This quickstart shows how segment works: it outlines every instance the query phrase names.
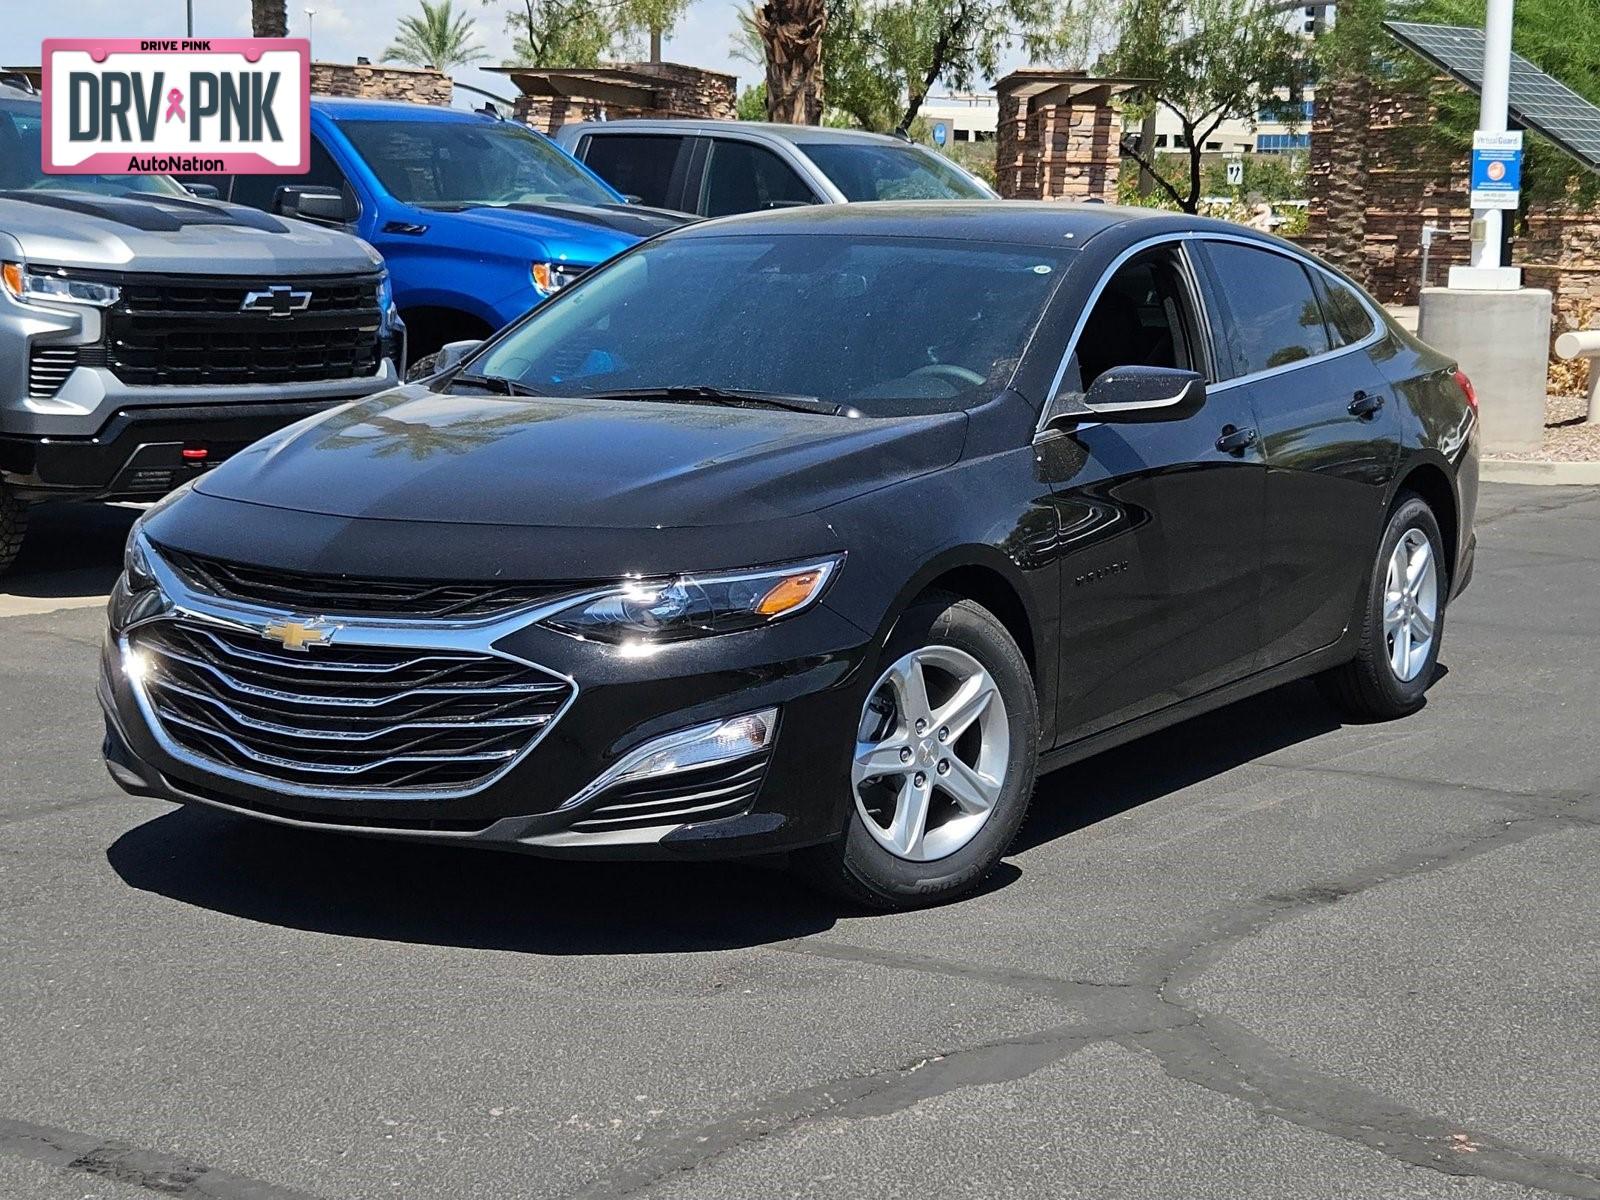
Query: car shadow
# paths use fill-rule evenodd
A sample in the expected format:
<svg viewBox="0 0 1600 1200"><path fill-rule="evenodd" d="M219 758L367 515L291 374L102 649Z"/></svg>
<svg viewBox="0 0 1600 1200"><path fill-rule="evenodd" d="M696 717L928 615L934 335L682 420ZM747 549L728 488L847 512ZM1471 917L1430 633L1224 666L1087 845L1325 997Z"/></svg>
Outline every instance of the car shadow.
<svg viewBox="0 0 1600 1200"><path fill-rule="evenodd" d="M842 917L864 914L823 897L771 863L586 862L286 828L201 808L180 808L127 831L106 852L111 866L129 886L213 911L288 928L381 940L554 955L700 952L768 944L827 931ZM1228 706L1066 768L1041 779L1031 813L1009 858L1256 759L1339 728L1341 719L1309 683L1296 683ZM1023 868L1008 860L992 874L983 891L1000 891L1021 877Z"/></svg>
<svg viewBox="0 0 1600 1200"><path fill-rule="evenodd" d="M12 570L0 580L0 595L44 600L107 595L121 572L124 545L133 522L142 514L138 507L60 502L40 505L31 511L28 536Z"/></svg>

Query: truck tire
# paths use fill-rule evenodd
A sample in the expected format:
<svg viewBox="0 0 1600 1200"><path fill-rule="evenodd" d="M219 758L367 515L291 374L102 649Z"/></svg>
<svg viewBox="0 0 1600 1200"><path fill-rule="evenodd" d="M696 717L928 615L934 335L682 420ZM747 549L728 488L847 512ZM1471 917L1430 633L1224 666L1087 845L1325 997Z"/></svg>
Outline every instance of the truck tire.
<svg viewBox="0 0 1600 1200"><path fill-rule="evenodd" d="M24 542L28 524L28 508L8 489L0 485L0 575L6 573L13 564Z"/></svg>

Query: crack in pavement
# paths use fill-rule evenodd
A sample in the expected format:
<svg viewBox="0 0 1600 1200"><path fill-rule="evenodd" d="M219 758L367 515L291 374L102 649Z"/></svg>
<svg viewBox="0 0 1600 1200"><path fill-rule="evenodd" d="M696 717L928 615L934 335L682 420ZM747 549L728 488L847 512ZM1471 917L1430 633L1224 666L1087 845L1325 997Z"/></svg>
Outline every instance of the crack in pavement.
<svg viewBox="0 0 1600 1200"><path fill-rule="evenodd" d="M706 1166L740 1148L811 1124L887 1116L953 1090L1023 1078L1095 1043L1111 1042L1152 1055L1169 1077L1242 1101L1263 1115L1367 1148L1399 1162L1449 1175L1510 1183L1580 1200L1600 1200L1600 1166L1524 1147L1415 1109L1303 1065L1226 1016L1206 1013L1183 995L1183 989L1236 945L1274 925L1390 883L1448 868L1554 830L1596 823L1597 814L1581 812L1597 795L1592 791L1574 797L1494 792L1498 803L1525 804L1489 830L1463 834L1425 850L1410 851L1349 876L1264 896L1216 917L1203 932L1150 952L1125 981L1079 979L804 938L769 946L777 952L939 975L1031 994L1086 1013L1083 1020L781 1095L739 1114L669 1138L574 1193L570 1200L621 1200Z"/></svg>
<svg viewBox="0 0 1600 1200"><path fill-rule="evenodd" d="M0 1117L0 1152L150 1190L162 1195L200 1200L318 1200L310 1193L250 1179L188 1160L77 1132Z"/></svg>

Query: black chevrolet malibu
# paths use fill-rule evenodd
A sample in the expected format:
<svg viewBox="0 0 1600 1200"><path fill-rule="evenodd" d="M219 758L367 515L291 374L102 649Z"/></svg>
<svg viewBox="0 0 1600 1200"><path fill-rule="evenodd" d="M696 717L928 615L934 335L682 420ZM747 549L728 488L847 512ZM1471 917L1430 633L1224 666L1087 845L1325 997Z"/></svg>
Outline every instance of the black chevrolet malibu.
<svg viewBox="0 0 1600 1200"><path fill-rule="evenodd" d="M970 892L1002 856L1024 817L1037 774L1248 694L1312 674L1357 717L1396 718L1417 709L1434 675L1447 605L1472 574L1477 466L1476 399L1456 365L1397 328L1353 282L1291 245L1226 223L1105 207L987 203L793 209L685 227L625 253L480 347L453 346L436 376L303 422L253 446L140 520L112 601L101 688L109 769L126 790L300 827L573 855L729 856L777 853L860 902L904 907Z"/></svg>

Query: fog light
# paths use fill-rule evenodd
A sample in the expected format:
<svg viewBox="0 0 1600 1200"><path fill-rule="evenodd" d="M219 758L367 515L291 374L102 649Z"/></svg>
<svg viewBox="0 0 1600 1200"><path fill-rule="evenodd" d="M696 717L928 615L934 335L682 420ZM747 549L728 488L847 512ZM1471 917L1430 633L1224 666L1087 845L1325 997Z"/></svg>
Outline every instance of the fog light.
<svg viewBox="0 0 1600 1200"><path fill-rule="evenodd" d="M771 708L754 713L700 725L650 741L626 756L561 807L568 808L578 805L596 793L619 783L730 762L764 752L772 746L779 710Z"/></svg>
<svg viewBox="0 0 1600 1200"><path fill-rule="evenodd" d="M123 651L122 660L124 675L129 681L137 683L143 681L149 673L149 659L143 651L131 646L126 646Z"/></svg>

